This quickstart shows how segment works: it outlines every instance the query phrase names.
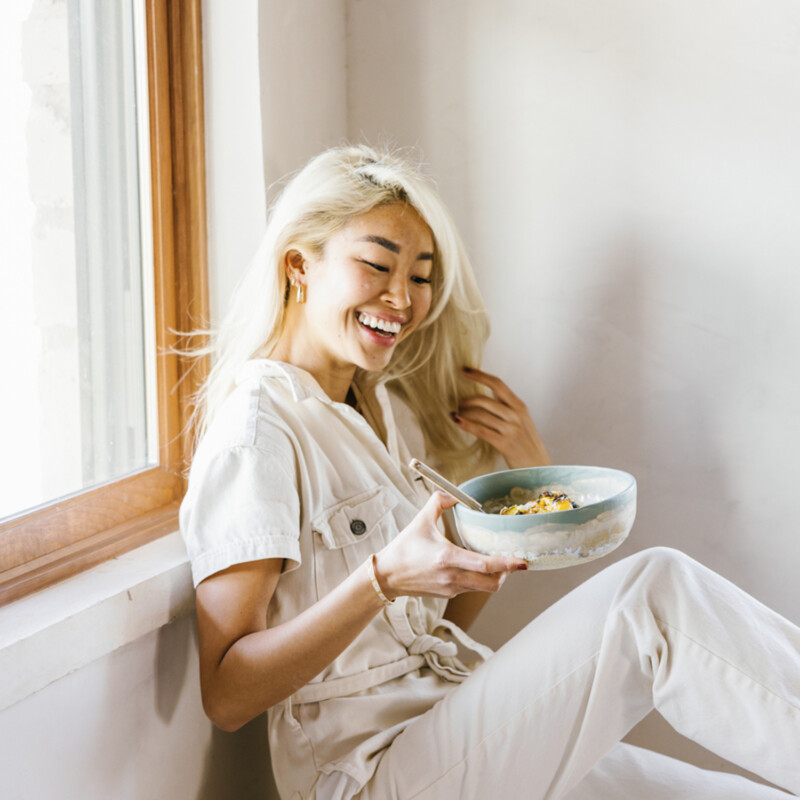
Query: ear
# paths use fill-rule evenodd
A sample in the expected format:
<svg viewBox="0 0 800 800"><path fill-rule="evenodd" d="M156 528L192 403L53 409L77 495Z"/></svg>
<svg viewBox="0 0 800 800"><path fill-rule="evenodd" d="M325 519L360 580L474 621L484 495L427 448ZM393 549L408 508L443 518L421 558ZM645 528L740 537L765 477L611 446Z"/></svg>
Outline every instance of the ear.
<svg viewBox="0 0 800 800"><path fill-rule="evenodd" d="M290 283L294 284L300 277L305 275L306 269L306 259L302 252L296 249L289 249L284 256L284 265L287 277Z"/></svg>

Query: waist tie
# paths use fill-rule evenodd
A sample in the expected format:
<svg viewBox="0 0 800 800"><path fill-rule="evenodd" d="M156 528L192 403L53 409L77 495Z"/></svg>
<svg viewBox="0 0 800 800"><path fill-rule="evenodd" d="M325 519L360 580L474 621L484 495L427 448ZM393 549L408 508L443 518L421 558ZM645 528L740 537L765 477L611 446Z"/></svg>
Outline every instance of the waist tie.
<svg viewBox="0 0 800 800"><path fill-rule="evenodd" d="M292 704L311 703L348 695L368 689L402 676L419 668L427 662L422 654L413 654L394 662L369 669L354 675L320 681L308 684L293 694L289 699Z"/></svg>
<svg viewBox="0 0 800 800"><path fill-rule="evenodd" d="M438 609L426 608L422 598L404 596L397 599L395 603L384 608L384 613L391 626L396 637L411 653L422 652L428 665L439 677L450 682L459 683L466 679L480 662L487 660L493 654L490 649L476 642L457 626L449 621L434 615ZM459 645L477 655L479 662L466 664L460 658Z"/></svg>
<svg viewBox="0 0 800 800"><path fill-rule="evenodd" d="M410 653L413 654L445 656L453 657L457 655L458 651L457 645L453 642L447 642L436 636L429 634L422 634L416 636L407 646Z"/></svg>
<svg viewBox="0 0 800 800"><path fill-rule="evenodd" d="M287 698L290 705L319 702L338 697L343 697L369 689L395 679L427 665L440 677L450 682L459 683L471 674L473 667L464 666L458 658L458 644L427 632L418 633L415 628L424 630L424 621L420 615L420 609L411 602L412 598L402 597L394 604L385 609L386 617L399 641L406 647L409 655L396 661L374 667L352 675L309 683ZM435 627L452 635L479 655L480 660L486 660L491 654L491 650L475 642L462 631L447 621L440 618ZM413 616L416 625L412 625L409 615Z"/></svg>

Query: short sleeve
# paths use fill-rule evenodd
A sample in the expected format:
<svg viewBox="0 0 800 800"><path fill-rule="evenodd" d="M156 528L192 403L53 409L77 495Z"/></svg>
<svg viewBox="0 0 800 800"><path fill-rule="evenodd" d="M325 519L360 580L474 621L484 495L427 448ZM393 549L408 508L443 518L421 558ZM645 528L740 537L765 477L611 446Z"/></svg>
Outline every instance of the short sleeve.
<svg viewBox="0 0 800 800"><path fill-rule="evenodd" d="M280 454L251 445L227 447L208 456L199 452L191 471L188 490L180 510L180 528L191 561L194 586L207 577L233 565L268 558L286 559L285 571L296 568L300 563L299 533L300 505L292 467Z"/></svg>

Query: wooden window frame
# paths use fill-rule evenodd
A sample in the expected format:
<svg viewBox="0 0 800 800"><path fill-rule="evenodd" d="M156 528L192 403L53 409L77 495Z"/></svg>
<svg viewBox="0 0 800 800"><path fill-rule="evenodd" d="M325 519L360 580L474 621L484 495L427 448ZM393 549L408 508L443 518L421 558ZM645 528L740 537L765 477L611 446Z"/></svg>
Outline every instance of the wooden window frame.
<svg viewBox="0 0 800 800"><path fill-rule="evenodd" d="M201 0L146 0L146 13L154 253L159 465L67 498L59 499L46 507L8 519L0 525L0 605L6 604L177 529L179 504L185 490L185 473L190 451L191 395L207 373L208 363L202 359L191 364L173 352L177 331L189 331L208 323L208 302Z"/></svg>

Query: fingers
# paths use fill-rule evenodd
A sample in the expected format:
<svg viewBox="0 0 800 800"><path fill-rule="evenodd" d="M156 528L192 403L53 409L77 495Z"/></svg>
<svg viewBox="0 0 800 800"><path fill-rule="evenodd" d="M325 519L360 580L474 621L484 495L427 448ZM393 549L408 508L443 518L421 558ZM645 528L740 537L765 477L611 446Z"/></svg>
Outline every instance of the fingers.
<svg viewBox="0 0 800 800"><path fill-rule="evenodd" d="M519 411L510 407L509 405L495 398L484 395L474 395L463 400L460 404L458 410L458 414L463 416L473 411L480 413L482 412L510 423L518 422L519 417Z"/></svg>
<svg viewBox="0 0 800 800"><path fill-rule="evenodd" d="M468 591L494 592L498 590L510 572L528 570L528 565L523 559L506 556L491 556L459 547L447 541L443 549L438 552L436 560L442 586L448 596L452 596Z"/></svg>
<svg viewBox="0 0 800 800"><path fill-rule="evenodd" d="M468 550L453 544L448 541L446 547L440 554L437 560L442 568L451 569L485 575L504 573L527 569L527 564L524 559L508 556L500 556L486 555L472 550Z"/></svg>
<svg viewBox="0 0 800 800"><path fill-rule="evenodd" d="M475 423L465 418L458 416L454 416L452 421L464 431L485 441L500 451L505 440L505 437L495 429Z"/></svg>
<svg viewBox="0 0 800 800"><path fill-rule="evenodd" d="M475 573L464 573L470 576L469 585L464 591L473 592L484 592L495 593L502 587L508 575L507 571L488 575L482 575Z"/></svg>
<svg viewBox="0 0 800 800"><path fill-rule="evenodd" d="M464 399L452 417L453 421L461 430L486 442L498 451L505 459L510 468L550 463L549 456L527 408L521 399L515 395L501 379L489 373L469 367L463 367L463 375L490 388L494 396L475 395Z"/></svg>
<svg viewBox="0 0 800 800"><path fill-rule="evenodd" d="M523 559L504 556L490 556L453 546L452 560L450 565L465 571L488 575L510 572L527 569L528 565Z"/></svg>
<svg viewBox="0 0 800 800"><path fill-rule="evenodd" d="M382 550L379 556L382 560L380 570L387 587L396 595L403 594L425 596L452 597L468 591L496 592L509 572L528 568L523 559L500 556L490 556L463 549L450 542L437 527L442 511L456 504L455 499L443 492L434 492L413 522Z"/></svg>
<svg viewBox="0 0 800 800"><path fill-rule="evenodd" d="M466 562L470 566L463 568L454 566L444 569L441 573L443 593L447 596L453 596L466 592L495 592L499 590L510 572L524 570L529 567L523 560L500 557L489 557L467 551L461 551L467 555L477 557Z"/></svg>
<svg viewBox="0 0 800 800"><path fill-rule="evenodd" d="M429 515L434 523L438 521L443 511L452 507L456 504L457 500L453 497L445 492L437 491L432 494L423 507L422 513Z"/></svg>
<svg viewBox="0 0 800 800"><path fill-rule="evenodd" d="M460 572L453 571L442 584L440 596L450 598L469 592L484 592L493 593L498 591L504 583L508 573L496 573L489 575L464 571Z"/></svg>
<svg viewBox="0 0 800 800"><path fill-rule="evenodd" d="M453 421L458 421L455 417L463 421L483 426L503 435L512 435L514 431L519 429L519 425L515 426L513 422L493 412L477 406L471 406L465 407L462 405L455 416Z"/></svg>
<svg viewBox="0 0 800 800"><path fill-rule="evenodd" d="M495 395L499 399L511 406L515 407L521 404L521 400L514 393L505 383L502 379L492 374L470 367L466 366L462 368L463 374L468 378L488 387Z"/></svg>

